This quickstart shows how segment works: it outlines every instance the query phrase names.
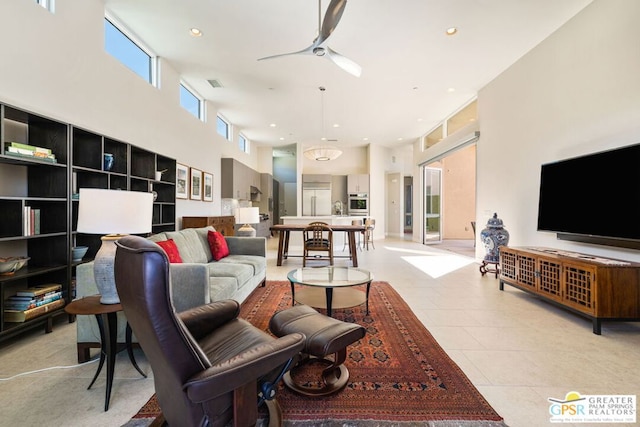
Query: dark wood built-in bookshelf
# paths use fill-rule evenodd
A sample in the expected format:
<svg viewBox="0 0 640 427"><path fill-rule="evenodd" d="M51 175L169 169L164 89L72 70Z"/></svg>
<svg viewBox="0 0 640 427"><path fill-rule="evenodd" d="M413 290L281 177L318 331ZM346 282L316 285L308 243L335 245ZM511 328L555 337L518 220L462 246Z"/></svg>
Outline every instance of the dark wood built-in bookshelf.
<svg viewBox="0 0 640 427"><path fill-rule="evenodd" d="M52 331L52 317L65 314L63 307L55 308L38 317L22 322L5 322L4 301L19 290L49 283L62 284L63 298L67 304L73 297L72 283L77 263L71 261L71 247L76 246L90 246L84 260L91 260L101 245L100 236L82 234L75 231L78 213L78 192L80 188L98 188L148 192L155 192L152 233L176 229L175 208L175 160L106 136L12 106L0 103L0 257L25 256L30 258L27 265L11 275L0 275L0 341L31 328L44 325L46 332ZM56 160L27 156L7 152L16 142L51 151ZM24 214L26 206L39 211L39 233L24 234ZM113 154L113 166L107 171L104 159L106 153ZM156 181L156 171L166 170L161 179Z"/></svg>

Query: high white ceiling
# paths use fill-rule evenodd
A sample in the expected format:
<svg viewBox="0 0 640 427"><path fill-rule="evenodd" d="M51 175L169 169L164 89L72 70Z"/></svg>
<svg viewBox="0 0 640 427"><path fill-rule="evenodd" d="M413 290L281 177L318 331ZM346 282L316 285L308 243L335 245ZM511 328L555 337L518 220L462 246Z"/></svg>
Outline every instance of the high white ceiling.
<svg viewBox="0 0 640 427"><path fill-rule="evenodd" d="M325 58L312 56L290 56L264 61L256 61L262 57L301 50L309 46L318 33L318 1L311 0L104 0L107 11L159 56L168 60L194 90L215 105L220 113L254 143L277 146L300 142L306 145L319 143L322 136L339 141L333 145L360 146L371 143L394 146L412 141L429 131L440 121L474 97L480 89L586 6L592 0L349 0L341 20L328 42L328 46L359 64L363 71L359 79L347 73ZM191 27L198 27L204 35L196 39L188 33ZM206 82L210 79L218 80L223 87L214 89ZM459 29L455 36L447 36L444 30L453 26ZM326 10L330 0L322 0L322 11ZM324 86L326 90L322 96L319 86Z"/></svg>

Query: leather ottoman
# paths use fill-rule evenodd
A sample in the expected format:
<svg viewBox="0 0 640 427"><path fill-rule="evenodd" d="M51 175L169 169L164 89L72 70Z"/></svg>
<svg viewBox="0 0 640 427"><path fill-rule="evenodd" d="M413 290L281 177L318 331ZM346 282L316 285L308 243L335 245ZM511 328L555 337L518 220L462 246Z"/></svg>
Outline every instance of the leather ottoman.
<svg viewBox="0 0 640 427"><path fill-rule="evenodd" d="M291 308L278 312L271 318L269 326L272 333L279 337L295 332L303 333L306 337L301 359L291 371L286 373L284 379L285 385L291 389L301 394L311 396L322 396L331 394L339 391L345 387L349 378L349 372L344 364L347 346L363 338L365 334L365 328L360 325L341 321L324 315L305 305L298 305ZM322 371L323 387L312 387L294 382L296 370L313 361L330 365ZM333 360L325 358L333 353Z"/></svg>

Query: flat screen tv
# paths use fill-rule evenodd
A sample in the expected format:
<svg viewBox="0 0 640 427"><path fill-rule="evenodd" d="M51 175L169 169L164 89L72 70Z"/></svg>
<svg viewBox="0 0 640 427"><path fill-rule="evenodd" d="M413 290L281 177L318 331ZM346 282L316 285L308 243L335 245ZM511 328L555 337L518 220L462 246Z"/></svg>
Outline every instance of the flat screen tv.
<svg viewBox="0 0 640 427"><path fill-rule="evenodd" d="M629 248L640 249L640 144L620 148L559 161L542 165L538 212L538 231L558 232L558 238L568 240Z"/></svg>

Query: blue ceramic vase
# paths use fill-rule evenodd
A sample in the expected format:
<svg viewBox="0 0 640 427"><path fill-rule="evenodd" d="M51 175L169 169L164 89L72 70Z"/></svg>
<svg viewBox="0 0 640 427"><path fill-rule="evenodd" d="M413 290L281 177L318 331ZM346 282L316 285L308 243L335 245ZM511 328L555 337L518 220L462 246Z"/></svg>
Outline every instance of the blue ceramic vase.
<svg viewBox="0 0 640 427"><path fill-rule="evenodd" d="M112 167L113 169L114 162L114 158L113 154L107 153L105 153L104 156L104 170L107 171L111 171Z"/></svg>
<svg viewBox="0 0 640 427"><path fill-rule="evenodd" d="M486 228L481 231L481 240L487 252L484 258L484 261L494 263L499 263L499 246L508 246L509 236L508 231L504 229L502 220L497 217L497 213L494 213L493 217L488 220Z"/></svg>

